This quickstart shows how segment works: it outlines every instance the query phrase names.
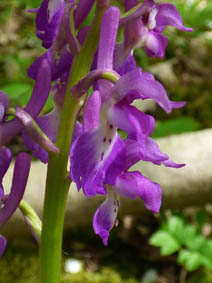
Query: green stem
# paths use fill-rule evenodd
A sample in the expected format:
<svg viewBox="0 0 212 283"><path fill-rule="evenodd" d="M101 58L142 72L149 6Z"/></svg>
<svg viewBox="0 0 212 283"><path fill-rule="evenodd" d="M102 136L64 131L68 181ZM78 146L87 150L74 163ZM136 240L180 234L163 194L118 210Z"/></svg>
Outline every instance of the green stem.
<svg viewBox="0 0 212 283"><path fill-rule="evenodd" d="M77 56L75 56L72 67L67 86L63 109L62 111L60 124L58 132L58 136L56 144L60 151L58 155L51 153L50 152L49 157L44 206L43 217L43 222L41 238L40 251L41 277L41 283L56 283L60 282L61 257L63 229L64 217L66 201L70 184L70 180L68 177L67 166L70 146L74 129L77 114L80 107L80 100L70 94L70 89L89 72L94 55L98 45L99 34L102 16L106 7L99 6L97 0L97 9L92 24L85 42Z"/></svg>

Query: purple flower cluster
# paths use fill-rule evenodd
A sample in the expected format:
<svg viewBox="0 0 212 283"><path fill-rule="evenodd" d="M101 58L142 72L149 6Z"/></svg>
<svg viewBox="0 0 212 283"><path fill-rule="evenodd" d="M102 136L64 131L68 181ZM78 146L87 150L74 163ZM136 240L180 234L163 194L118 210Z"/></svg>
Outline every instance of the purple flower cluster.
<svg viewBox="0 0 212 283"><path fill-rule="evenodd" d="M168 42L166 37L162 34L167 25L173 26L183 31L192 31L183 25L180 15L173 4L157 4L152 0L145 0L139 6L137 0L125 0L126 16L120 17L120 10L116 7L109 7L108 1L104 0L108 7L103 16L99 42L90 73L72 88L72 95L79 97L87 93L91 85L94 90L87 100L84 110L81 123L77 121L70 151L70 178L76 183L78 190L82 189L85 196L90 197L98 195L105 195L106 199L96 212L93 219L94 232L102 238L104 244L107 245L109 232L115 224L120 203L119 198L121 196L133 199L140 198L148 209L158 214L161 203L161 189L159 185L151 181L137 171L130 171L131 166L140 160L147 161L160 165L177 168L184 166L171 161L167 155L161 152L156 142L150 137L155 127L155 122L153 117L138 110L132 103L136 99L152 99L168 113L173 109L181 107L186 103L170 101L163 86L149 73L142 71L140 67L136 67L136 63L132 55L135 48L142 47L149 57L163 57ZM0 174L1 180L6 172L12 157L11 152L3 146L18 133L22 132L24 143L31 152L44 163L48 163L48 151L59 152L55 145L61 114L63 107L66 88L73 60L83 45L90 26L81 26L96 1L80 0L78 4L73 0L43 0L39 8L29 11L36 13L36 36L42 40L42 46L47 49L28 69L28 76L35 80L35 85L30 100L24 108L16 107L13 114L16 118L7 122L7 116L10 112L9 101L6 94L0 92L1 145L0 154ZM22 153L16 159L12 188L9 195L5 197L2 185L0 187L0 226L7 221L19 204L23 195L29 171L30 163L29 155ZM39 116L51 89L54 105L54 110L46 115ZM123 27L123 40L117 44L116 40L119 27ZM5 246L5 238L0 236L0 256ZM103 79L102 74L113 74L115 81ZM119 134L120 129L127 134L126 139L122 139Z"/></svg>

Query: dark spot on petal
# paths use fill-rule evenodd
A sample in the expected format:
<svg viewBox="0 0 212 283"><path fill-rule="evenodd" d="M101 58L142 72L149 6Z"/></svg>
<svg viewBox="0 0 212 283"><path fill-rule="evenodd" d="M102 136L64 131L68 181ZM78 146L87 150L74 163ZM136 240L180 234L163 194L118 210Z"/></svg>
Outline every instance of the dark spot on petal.
<svg viewBox="0 0 212 283"><path fill-rule="evenodd" d="M112 130L113 127L110 123L110 127Z"/></svg>
<svg viewBox="0 0 212 283"><path fill-rule="evenodd" d="M113 142L112 141L111 137L109 140L109 143Z"/></svg>
<svg viewBox="0 0 212 283"><path fill-rule="evenodd" d="M114 213L116 213L116 209L114 209Z"/></svg>
<svg viewBox="0 0 212 283"><path fill-rule="evenodd" d="M106 137L104 137L103 142L106 142Z"/></svg>

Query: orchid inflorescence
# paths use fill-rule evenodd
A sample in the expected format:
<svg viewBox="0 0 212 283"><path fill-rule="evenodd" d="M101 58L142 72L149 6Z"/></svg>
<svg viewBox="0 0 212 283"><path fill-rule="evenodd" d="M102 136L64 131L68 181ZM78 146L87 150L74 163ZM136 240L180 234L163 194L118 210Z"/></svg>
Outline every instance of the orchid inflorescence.
<svg viewBox="0 0 212 283"><path fill-rule="evenodd" d="M80 101L82 105L77 113L75 118L76 122L69 153L70 162L69 179L76 183L77 189L81 189L86 197L92 197L98 195L105 195L106 199L97 210L93 219L94 232L102 238L104 245L107 245L109 233L115 224L120 203L120 196L132 199L140 198L149 210L158 213L161 205L161 190L160 185L153 182L139 172L130 170L131 166L141 160L150 162L154 164L177 168L185 166L171 161L167 155L161 152L157 144L151 137L155 124L153 117L138 110L132 103L136 99L152 99L168 113L173 109L183 107L186 102L174 102L169 99L165 90L161 83L156 80L153 75L136 66L133 51L137 48L142 48L148 56L163 58L168 41L163 32L167 25L172 26L182 31L192 31L191 28L184 27L180 14L172 3L158 4L151 0L145 0L141 3L136 0L125 0L125 12L120 15L119 7L109 5L109 1L103 0L96 1L92 0L67 0L43 0L39 8L28 11L36 14L36 36L41 39L43 47L47 49L43 54L34 61L27 71L29 77L35 80L34 89L27 105L23 108L19 107L10 108L8 96L0 91L0 117L1 121L0 136L1 147L0 152L0 174L1 182L9 166L12 156L11 151L4 146L14 137L21 132L25 146L36 157L46 164L49 160L49 153L57 155L61 154L56 142L62 113L65 105L65 97L69 88L69 79L73 66L81 52L86 52L85 57L90 55L90 70L73 85L68 92L68 96L73 96ZM9 195L5 195L2 185L0 185L0 227L10 218L22 200L30 168L30 156L26 153L20 153L16 159L11 191ZM88 37L92 27L82 25L95 3L98 9L104 9L101 25L99 39ZM54 109L48 114L39 116L51 91L54 104ZM87 39L97 41L98 45L93 53L86 49ZM0 235L0 256L6 246L6 239ZM128 134L124 140L120 135L120 130ZM123 32L118 43L117 38L118 31ZM13 119L7 120L12 115ZM94 91L90 94L90 89Z"/></svg>

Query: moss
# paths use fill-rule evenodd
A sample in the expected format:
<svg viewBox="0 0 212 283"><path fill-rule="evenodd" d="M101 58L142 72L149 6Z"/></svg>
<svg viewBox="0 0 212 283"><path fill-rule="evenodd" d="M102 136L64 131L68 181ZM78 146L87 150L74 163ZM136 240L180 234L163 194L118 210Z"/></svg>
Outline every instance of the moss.
<svg viewBox="0 0 212 283"><path fill-rule="evenodd" d="M136 283L138 282L135 278L123 279L121 275L117 271L112 268L104 268L100 271L96 272L85 272L85 271L75 274L64 274L63 277L62 282L65 283L71 282L74 283L85 283L83 282L90 283L109 283L107 282L116 283L123 283L121 282L130 283Z"/></svg>
<svg viewBox="0 0 212 283"><path fill-rule="evenodd" d="M27 245L19 242L20 243L8 243L7 249L0 262L0 283L9 283L13 282L20 283L35 283L39 282L39 263L38 250L36 246ZM119 283L123 282L128 283L134 283L138 282L134 274L129 272L130 275L126 276L126 269L123 273L118 263L114 264L115 259L111 257L110 265L104 263L99 266L97 271L87 271L84 266L82 271L78 273L74 274L63 271L61 276L62 276L61 282L66 283L70 282L75 283ZM126 253L124 256L126 260L128 257ZM65 262L65 255L64 260Z"/></svg>

